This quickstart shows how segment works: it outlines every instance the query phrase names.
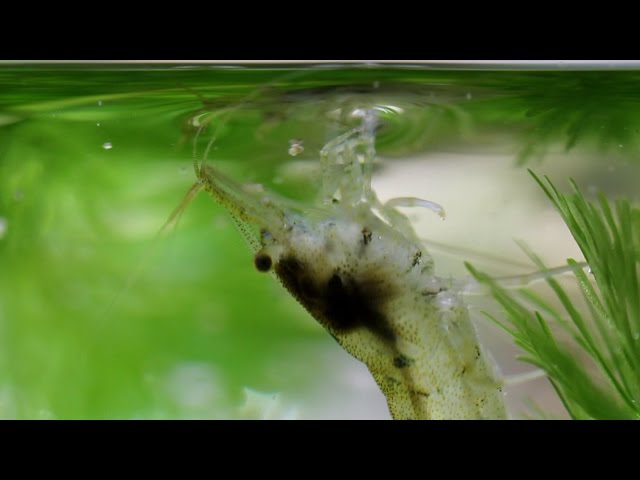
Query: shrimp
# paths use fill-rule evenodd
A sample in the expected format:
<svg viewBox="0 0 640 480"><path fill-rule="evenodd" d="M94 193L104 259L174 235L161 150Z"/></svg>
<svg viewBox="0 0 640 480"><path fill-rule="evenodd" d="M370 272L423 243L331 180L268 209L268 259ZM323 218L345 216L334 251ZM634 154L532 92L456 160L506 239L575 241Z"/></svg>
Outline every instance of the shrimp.
<svg viewBox="0 0 640 480"><path fill-rule="evenodd" d="M385 396L394 419L501 419L507 417L501 381L489 356L481 346L460 293L451 281L434 275L434 262L398 206L424 206L443 216L445 212L436 203L410 198L393 199L383 204L371 188L377 118L375 109L361 110L361 125L328 142L321 151L321 198L312 206L302 206L252 185L241 185L204 162L194 164L198 179L176 211L181 211L198 192L205 190L229 212L254 250L254 265L259 272L271 272L297 300L347 352L366 365Z"/></svg>

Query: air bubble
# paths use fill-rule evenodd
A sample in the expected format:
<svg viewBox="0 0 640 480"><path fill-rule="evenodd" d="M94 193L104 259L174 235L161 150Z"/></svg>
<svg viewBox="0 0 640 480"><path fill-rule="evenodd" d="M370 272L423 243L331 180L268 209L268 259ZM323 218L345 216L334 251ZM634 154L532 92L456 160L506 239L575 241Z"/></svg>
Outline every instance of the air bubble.
<svg viewBox="0 0 640 480"><path fill-rule="evenodd" d="M293 156L297 156L298 155L304 151L303 140L292 139L289 141L290 147L288 150L289 155Z"/></svg>
<svg viewBox="0 0 640 480"><path fill-rule="evenodd" d="M103 149L108 150L112 149L113 147L112 143L110 142L105 142L102 146Z"/></svg>

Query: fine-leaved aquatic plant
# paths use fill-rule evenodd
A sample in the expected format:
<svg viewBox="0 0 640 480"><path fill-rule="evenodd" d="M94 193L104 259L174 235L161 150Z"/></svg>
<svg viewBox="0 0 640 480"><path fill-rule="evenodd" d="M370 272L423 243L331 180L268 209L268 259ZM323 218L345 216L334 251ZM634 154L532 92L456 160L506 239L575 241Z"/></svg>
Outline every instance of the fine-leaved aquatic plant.
<svg viewBox="0 0 640 480"><path fill-rule="evenodd" d="M513 336L516 342L527 354L522 359L537 366L545 371L573 419L634 419L640 417L640 243L640 211L625 200L610 201L601 193L596 202L587 200L572 180L572 194L561 194L547 177L541 178L530 172L560 213L589 265L589 272L585 272L574 259L567 260L587 306L581 309L554 277L545 280L562 307L554 306L530 289L508 291L488 275L467 264L467 268L477 280L489 287L492 294L507 313L504 321L486 314ZM577 346L560 341L559 331L553 331L555 326L569 334ZM541 270L546 268L541 259L525 247L525 251ZM588 363L593 363L596 368L588 368Z"/></svg>

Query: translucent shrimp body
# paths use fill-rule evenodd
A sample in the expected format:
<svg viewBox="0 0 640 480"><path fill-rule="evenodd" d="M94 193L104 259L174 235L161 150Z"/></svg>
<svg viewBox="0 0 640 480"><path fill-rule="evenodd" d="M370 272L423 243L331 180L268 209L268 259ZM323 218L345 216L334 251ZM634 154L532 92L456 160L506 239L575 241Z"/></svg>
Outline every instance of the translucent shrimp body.
<svg viewBox="0 0 640 480"><path fill-rule="evenodd" d="M199 179L189 196L204 188L231 213L256 251L254 261L258 271L272 271L287 289L345 350L366 364L385 396L392 416L397 419L497 419L506 417L501 383L494 373L491 362L480 346L466 308L458 294L450 289L451 283L434 275L433 261L417 238L408 221L395 207L403 202L381 203L370 188L374 147L375 111L364 111L362 126L331 141L322 149L322 198L315 207L301 208L254 187L243 187L206 165L196 169ZM253 235L253 227L258 227L260 235ZM438 209L437 205L425 202L429 208Z"/></svg>

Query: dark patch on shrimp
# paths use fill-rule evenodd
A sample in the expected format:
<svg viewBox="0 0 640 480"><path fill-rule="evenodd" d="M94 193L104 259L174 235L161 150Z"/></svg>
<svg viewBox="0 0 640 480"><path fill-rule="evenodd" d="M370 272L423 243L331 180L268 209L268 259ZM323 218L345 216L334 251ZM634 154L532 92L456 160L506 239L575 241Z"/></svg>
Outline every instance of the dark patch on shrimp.
<svg viewBox="0 0 640 480"><path fill-rule="evenodd" d="M426 400L430 395L430 394L421 390L413 390L413 389L409 391L412 394L421 396L425 398Z"/></svg>
<svg viewBox="0 0 640 480"><path fill-rule="evenodd" d="M388 342L394 342L396 337L384 313L385 304L392 293L382 279L374 275L361 275L359 279L335 273L327 280L314 277L311 268L293 256L284 256L275 264L275 271L283 284L296 299L326 328L332 333L338 336L360 328L366 328L380 338Z"/></svg>
<svg viewBox="0 0 640 480"><path fill-rule="evenodd" d="M385 380L386 380L388 384L396 385L401 384L401 381L391 376L387 375L386 377L385 375Z"/></svg>
<svg viewBox="0 0 640 480"><path fill-rule="evenodd" d="M405 356L401 354L400 354L393 359L393 363L396 368L404 368L410 366L414 361L414 360Z"/></svg>
<svg viewBox="0 0 640 480"><path fill-rule="evenodd" d="M365 227L362 230L363 241L364 245L368 245L371 242L372 238L372 232Z"/></svg>

